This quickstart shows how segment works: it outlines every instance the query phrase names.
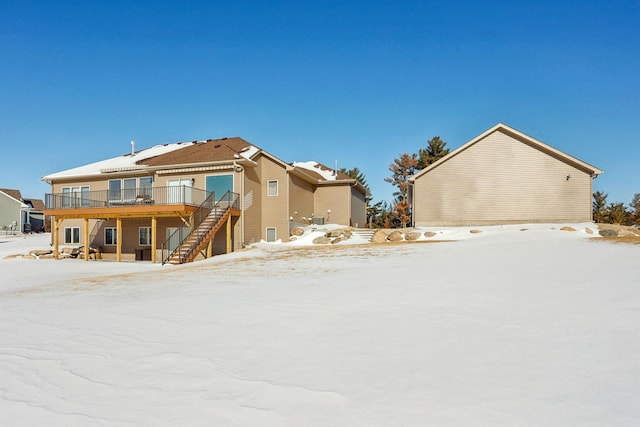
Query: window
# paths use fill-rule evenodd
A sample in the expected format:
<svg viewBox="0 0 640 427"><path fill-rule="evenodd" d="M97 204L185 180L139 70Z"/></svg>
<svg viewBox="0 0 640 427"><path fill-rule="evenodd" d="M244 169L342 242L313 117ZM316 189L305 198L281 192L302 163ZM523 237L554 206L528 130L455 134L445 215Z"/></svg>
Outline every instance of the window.
<svg viewBox="0 0 640 427"><path fill-rule="evenodd" d="M269 242L275 242L277 233L276 232L276 228L274 227L269 227L267 228L266 229L266 241Z"/></svg>
<svg viewBox="0 0 640 427"><path fill-rule="evenodd" d="M278 194L278 181L276 180L269 180L268 183L268 193L267 191L268 196L277 196Z"/></svg>
<svg viewBox="0 0 640 427"><path fill-rule="evenodd" d="M151 227L139 227L139 245L142 246L150 246L151 244Z"/></svg>
<svg viewBox="0 0 640 427"><path fill-rule="evenodd" d="M110 180L109 183L109 201L120 201L121 199L121 193L122 185L121 180Z"/></svg>
<svg viewBox="0 0 640 427"><path fill-rule="evenodd" d="M78 227L66 227L64 230L64 243L67 244L79 244L80 240L80 228Z"/></svg>
<svg viewBox="0 0 640 427"><path fill-rule="evenodd" d="M63 187L62 190L63 197L62 200L62 207L66 208L73 207L85 207L89 206L89 186L79 186L77 187Z"/></svg>
<svg viewBox="0 0 640 427"><path fill-rule="evenodd" d="M104 241L105 245L116 245L117 243L117 228L115 227L106 227L105 230L105 237Z"/></svg>
<svg viewBox="0 0 640 427"><path fill-rule="evenodd" d="M143 177L139 178L139 194L143 196L146 199L151 199L152 197L152 188L153 178L151 177Z"/></svg>
<svg viewBox="0 0 640 427"><path fill-rule="evenodd" d="M135 200L137 196L137 178L129 178L123 179L124 191L124 195L123 200L128 201Z"/></svg>

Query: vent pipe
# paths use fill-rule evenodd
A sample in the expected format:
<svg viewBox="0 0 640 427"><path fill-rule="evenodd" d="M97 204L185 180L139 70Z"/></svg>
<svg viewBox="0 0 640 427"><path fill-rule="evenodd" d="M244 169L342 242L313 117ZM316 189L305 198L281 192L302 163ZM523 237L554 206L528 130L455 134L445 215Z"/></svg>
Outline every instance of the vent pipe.
<svg viewBox="0 0 640 427"><path fill-rule="evenodd" d="M131 143L131 155L133 156L135 153L135 141L132 140Z"/></svg>

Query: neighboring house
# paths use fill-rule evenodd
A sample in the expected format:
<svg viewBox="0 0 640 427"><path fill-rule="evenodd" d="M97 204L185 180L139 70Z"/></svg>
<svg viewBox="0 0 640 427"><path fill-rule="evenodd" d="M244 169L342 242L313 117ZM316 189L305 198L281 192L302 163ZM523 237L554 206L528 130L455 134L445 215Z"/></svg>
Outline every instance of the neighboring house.
<svg viewBox="0 0 640 427"><path fill-rule="evenodd" d="M53 217L54 254L59 255L58 245L97 247L103 256L117 259L149 259L179 263L235 250L259 241L289 241L291 227L297 224L321 224L329 221L344 225L365 226L367 190L354 179L313 162L289 164L239 137L159 145L136 152L133 148L129 154L49 175L41 178L52 186L52 193L46 195L46 214Z"/></svg>
<svg viewBox="0 0 640 427"><path fill-rule="evenodd" d="M498 124L424 169L409 179L414 226L449 225L473 225L515 223L572 222L588 222L592 220L592 181L603 171L503 124Z"/></svg>
<svg viewBox="0 0 640 427"><path fill-rule="evenodd" d="M44 231L44 204L42 200L36 199L23 199L19 190L11 189L0 189L0 227L7 232L21 233L38 232Z"/></svg>

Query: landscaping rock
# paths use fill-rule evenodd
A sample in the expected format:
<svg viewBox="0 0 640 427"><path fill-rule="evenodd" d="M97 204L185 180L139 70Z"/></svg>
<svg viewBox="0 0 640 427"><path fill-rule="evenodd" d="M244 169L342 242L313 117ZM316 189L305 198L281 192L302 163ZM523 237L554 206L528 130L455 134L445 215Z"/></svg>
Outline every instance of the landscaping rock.
<svg viewBox="0 0 640 427"><path fill-rule="evenodd" d="M418 239L421 235L421 233L417 232L409 232L405 234L404 239L410 241L414 241Z"/></svg>
<svg viewBox="0 0 640 427"><path fill-rule="evenodd" d="M343 230L337 229L336 230L332 230L327 232L325 235L326 237L331 238L336 238L342 235L343 234Z"/></svg>
<svg viewBox="0 0 640 427"><path fill-rule="evenodd" d="M327 244L331 243L331 239L325 236L319 236L313 240L313 244Z"/></svg>
<svg viewBox="0 0 640 427"><path fill-rule="evenodd" d="M472 229L471 231L470 229L470 233L475 234L482 233L482 230L476 229Z"/></svg>
<svg viewBox="0 0 640 427"><path fill-rule="evenodd" d="M336 238L331 241L331 244L335 244L349 239L344 235L342 235Z"/></svg>
<svg viewBox="0 0 640 427"><path fill-rule="evenodd" d="M388 240L392 242L395 242L403 240L403 236L401 232L396 230L396 231L391 232L387 237L387 241Z"/></svg>
<svg viewBox="0 0 640 427"><path fill-rule="evenodd" d="M424 233L424 235L426 238L430 238L436 236L436 234L437 233L428 231Z"/></svg>
<svg viewBox="0 0 640 427"><path fill-rule="evenodd" d="M383 231L379 230L374 233L374 234L371 239L372 244L373 243L382 243L386 242L387 238L387 234Z"/></svg>
<svg viewBox="0 0 640 427"><path fill-rule="evenodd" d="M616 237L618 236L618 232L616 230L612 229L602 229L604 230L599 230L599 234L603 237Z"/></svg>
<svg viewBox="0 0 640 427"><path fill-rule="evenodd" d="M302 236L304 233L304 229L300 227L294 227L291 232L291 235L294 236Z"/></svg>
<svg viewBox="0 0 640 427"><path fill-rule="evenodd" d="M588 228L585 228L585 232L588 234L592 234L594 233L592 229Z"/></svg>
<svg viewBox="0 0 640 427"><path fill-rule="evenodd" d="M564 226L559 229L562 231L567 231L574 232L577 230L573 228L568 226Z"/></svg>

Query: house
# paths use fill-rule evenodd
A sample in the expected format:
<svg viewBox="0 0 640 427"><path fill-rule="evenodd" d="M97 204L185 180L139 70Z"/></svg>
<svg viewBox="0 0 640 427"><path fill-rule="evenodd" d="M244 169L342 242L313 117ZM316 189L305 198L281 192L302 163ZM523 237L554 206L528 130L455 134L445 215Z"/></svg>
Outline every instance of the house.
<svg viewBox="0 0 640 427"><path fill-rule="evenodd" d="M46 195L46 213L53 218L52 234L55 257L59 255L59 245L84 246L98 250L103 257L119 260L134 259L179 263L230 252L259 241L288 241L292 226L329 222L356 226L365 224L367 190L356 180L315 162L287 163L264 150L238 137L157 145L137 152L132 141L131 153L45 176L43 180L52 186L52 193ZM89 251L85 251L84 258L89 259Z"/></svg>
<svg viewBox="0 0 640 427"><path fill-rule="evenodd" d="M38 199L24 199L19 190L13 189L0 189L0 225L6 232L21 233L37 232L44 231L44 204L42 200Z"/></svg>
<svg viewBox="0 0 640 427"><path fill-rule="evenodd" d="M514 223L575 222L588 222L592 220L592 181L603 171L504 124L499 123L413 176L409 180L414 226L449 225L473 225Z"/></svg>

